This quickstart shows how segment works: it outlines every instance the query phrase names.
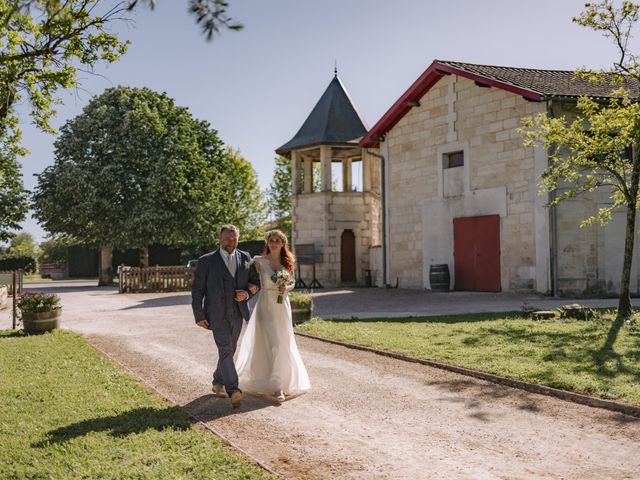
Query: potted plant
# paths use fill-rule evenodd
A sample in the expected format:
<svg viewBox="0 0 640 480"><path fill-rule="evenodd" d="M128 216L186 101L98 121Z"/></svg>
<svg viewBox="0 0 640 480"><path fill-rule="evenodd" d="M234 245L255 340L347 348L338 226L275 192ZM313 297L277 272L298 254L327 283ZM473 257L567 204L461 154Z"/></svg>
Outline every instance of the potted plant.
<svg viewBox="0 0 640 480"><path fill-rule="evenodd" d="M25 331L30 334L44 333L52 330L58 327L62 308L60 302L60 298L55 294L50 294L39 292L30 292L22 294L18 301L17 306L20 311L23 324Z"/></svg>
<svg viewBox="0 0 640 480"><path fill-rule="evenodd" d="M293 326L310 320L313 309L313 299L310 295L299 292L290 292L289 297L292 313L292 318Z"/></svg>

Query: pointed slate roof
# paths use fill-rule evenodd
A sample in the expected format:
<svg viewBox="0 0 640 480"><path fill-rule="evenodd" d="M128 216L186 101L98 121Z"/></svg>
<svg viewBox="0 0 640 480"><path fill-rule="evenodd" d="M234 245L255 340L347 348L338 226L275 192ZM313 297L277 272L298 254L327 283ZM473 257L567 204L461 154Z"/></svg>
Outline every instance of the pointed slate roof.
<svg viewBox="0 0 640 480"><path fill-rule="evenodd" d="M295 136L288 142L276 149L276 154L287 155L291 150L319 145L332 145L355 144L368 130L353 104L347 92L336 74L323 94Z"/></svg>

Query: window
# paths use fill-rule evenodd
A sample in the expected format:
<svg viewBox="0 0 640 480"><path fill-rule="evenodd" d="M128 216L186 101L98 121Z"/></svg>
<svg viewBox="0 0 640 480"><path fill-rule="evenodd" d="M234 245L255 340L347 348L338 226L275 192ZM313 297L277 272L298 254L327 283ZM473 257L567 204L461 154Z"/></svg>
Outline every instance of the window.
<svg viewBox="0 0 640 480"><path fill-rule="evenodd" d="M459 152L454 152L444 155L444 168L451 168L460 167L464 165L464 151L457 151Z"/></svg>

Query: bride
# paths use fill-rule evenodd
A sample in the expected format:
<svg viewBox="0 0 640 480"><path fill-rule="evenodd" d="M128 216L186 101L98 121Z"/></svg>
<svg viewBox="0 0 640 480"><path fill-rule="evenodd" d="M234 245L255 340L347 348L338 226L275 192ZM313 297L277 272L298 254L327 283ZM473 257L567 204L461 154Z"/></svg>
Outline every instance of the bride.
<svg viewBox="0 0 640 480"><path fill-rule="evenodd" d="M303 393L310 388L309 378L296 344L293 331L290 303L287 294L293 287L293 280L286 286L279 286L271 279L281 270L288 272L289 278L293 279L294 256L288 248L286 235L281 230L270 230L266 236L265 253L261 256L256 256L253 261L260 275L261 288L255 308L241 338L235 361L241 389L247 393L274 395L278 402L284 402L287 397ZM277 303L280 295L283 303Z"/></svg>

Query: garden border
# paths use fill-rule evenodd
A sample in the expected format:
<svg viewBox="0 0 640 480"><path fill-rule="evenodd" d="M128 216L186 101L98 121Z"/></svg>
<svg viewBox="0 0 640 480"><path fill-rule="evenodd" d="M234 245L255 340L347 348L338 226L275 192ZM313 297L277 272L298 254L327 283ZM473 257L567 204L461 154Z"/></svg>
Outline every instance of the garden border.
<svg viewBox="0 0 640 480"><path fill-rule="evenodd" d="M518 389L530 392L554 397L563 400L612 411L640 418L640 405L636 405L618 401L608 400L537 384L530 383L484 372L474 370L443 362L418 358L402 354L349 343L300 332L295 332L296 335L353 349L360 350L413 363L417 363L445 370Z"/></svg>

